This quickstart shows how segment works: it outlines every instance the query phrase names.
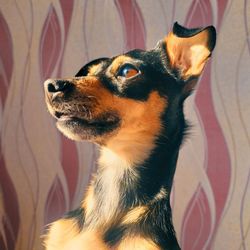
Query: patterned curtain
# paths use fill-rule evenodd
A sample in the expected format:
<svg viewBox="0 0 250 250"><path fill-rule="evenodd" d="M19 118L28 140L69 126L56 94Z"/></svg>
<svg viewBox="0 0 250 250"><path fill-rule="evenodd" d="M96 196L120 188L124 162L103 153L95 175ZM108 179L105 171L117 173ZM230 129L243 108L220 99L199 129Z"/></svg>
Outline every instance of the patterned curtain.
<svg viewBox="0 0 250 250"><path fill-rule="evenodd" d="M250 250L250 80L250 0L187 0L183 1L167 0L47 0L40 1L23 0L0 0L0 239L0 250L42 250L40 236L45 232L45 225L60 217L65 212L76 207L81 200L92 172L96 168L95 163L99 150L88 142L76 143L65 138L56 129L53 121L46 110L43 93L43 81L49 77L65 77L74 75L82 65L91 60L99 57L116 55L134 48L148 49L154 47L157 41L165 36L175 21L188 27L203 26L213 24L218 29L218 39L216 49L199 82L197 90L187 102L185 112L188 119L193 124L191 133L181 149L172 195L172 203L175 228L183 250Z"/></svg>

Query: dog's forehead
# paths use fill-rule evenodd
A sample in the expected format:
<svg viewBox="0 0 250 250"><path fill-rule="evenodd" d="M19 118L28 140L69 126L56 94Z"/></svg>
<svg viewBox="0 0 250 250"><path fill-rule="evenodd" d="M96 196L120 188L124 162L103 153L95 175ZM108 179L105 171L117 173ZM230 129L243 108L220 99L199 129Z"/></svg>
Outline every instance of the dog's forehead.
<svg viewBox="0 0 250 250"><path fill-rule="evenodd" d="M142 60L143 56L143 55L145 55L145 53L149 52L144 50L139 49L135 49L130 51L129 51L126 53L124 54L131 57L132 58L139 59L141 58Z"/></svg>
<svg viewBox="0 0 250 250"><path fill-rule="evenodd" d="M97 75L102 74L107 71L108 71L113 74L115 74L119 69L122 65L129 63L129 64L133 64L139 67L142 65L148 65L152 63L152 57L156 58L154 53L152 52L154 51L148 51L137 49L126 52L126 53L118 55L111 58L102 58L94 60L85 65L82 69L84 69L84 73L87 73L89 75ZM80 71L83 72L83 70Z"/></svg>

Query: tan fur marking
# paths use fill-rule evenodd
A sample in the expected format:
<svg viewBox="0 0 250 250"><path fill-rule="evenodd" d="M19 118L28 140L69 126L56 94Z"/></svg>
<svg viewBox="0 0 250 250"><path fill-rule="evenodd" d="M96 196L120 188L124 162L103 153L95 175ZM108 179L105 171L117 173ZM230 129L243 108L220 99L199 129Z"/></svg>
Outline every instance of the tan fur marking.
<svg viewBox="0 0 250 250"><path fill-rule="evenodd" d="M119 244L115 250L160 250L160 248L152 241L148 239L143 238L139 236L135 236L137 237L129 237L125 239Z"/></svg>
<svg viewBox="0 0 250 250"><path fill-rule="evenodd" d="M145 102L134 101L134 100L124 98L114 97L114 104L122 119L122 123L116 135L112 136L106 143L107 147L132 165L137 164L145 160L149 155L154 146L154 142L157 135L160 133L162 124L161 123L161 115L163 111L167 105L167 101L163 97L162 99L156 91L151 93L147 101Z"/></svg>
<svg viewBox="0 0 250 250"><path fill-rule="evenodd" d="M77 250L81 249L88 250L110 250L110 248L104 243L100 234L95 231L86 231L80 232L72 221L73 220L63 219L53 223L49 231L48 237L45 241L46 250Z"/></svg>
<svg viewBox="0 0 250 250"><path fill-rule="evenodd" d="M89 186L88 190L87 190L83 204L84 209L85 213L85 214L86 219L94 208L95 204L95 202L93 186Z"/></svg>
<svg viewBox="0 0 250 250"><path fill-rule="evenodd" d="M138 207L137 207L127 213L124 217L122 221L122 224L127 224L136 223L141 216L145 214L148 210L149 209L145 206L140 206Z"/></svg>
<svg viewBox="0 0 250 250"><path fill-rule="evenodd" d="M93 75L91 76L95 75L95 74L97 71L99 67L99 64L94 64L96 65L91 65L93 66L89 67L88 71L88 75Z"/></svg>
<svg viewBox="0 0 250 250"><path fill-rule="evenodd" d="M155 201L158 201L167 197L168 194L165 188L161 188L159 192L158 192L154 198Z"/></svg>
<svg viewBox="0 0 250 250"><path fill-rule="evenodd" d="M205 30L192 37L185 38L177 36L171 32L166 38L167 52L170 60L171 66L175 68L179 68L183 77L187 78L191 76L199 75L203 69L207 60L211 53L208 48L208 43L209 31Z"/></svg>
<svg viewBox="0 0 250 250"><path fill-rule="evenodd" d="M50 229L49 227L49 232L46 237L45 242L46 250L54 250L63 249L63 247L68 241L72 239L77 235L79 234L79 229L76 221L75 220L67 219L61 219L51 224Z"/></svg>
<svg viewBox="0 0 250 250"><path fill-rule="evenodd" d="M59 248L56 250L82 250L110 250L110 249L103 241L100 234L96 231L92 230L94 231L87 231L80 234L67 243L63 248Z"/></svg>

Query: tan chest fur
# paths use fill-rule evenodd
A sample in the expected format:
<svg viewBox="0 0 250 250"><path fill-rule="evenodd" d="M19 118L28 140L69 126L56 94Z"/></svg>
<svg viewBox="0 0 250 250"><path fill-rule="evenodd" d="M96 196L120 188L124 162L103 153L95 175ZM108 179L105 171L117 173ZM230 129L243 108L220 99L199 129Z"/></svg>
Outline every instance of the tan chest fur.
<svg viewBox="0 0 250 250"><path fill-rule="evenodd" d="M102 239L101 234L94 230L89 230L83 231L79 233L73 221L69 220L59 220L52 225L50 229L50 233L45 243L48 250L109 250L160 250L153 242L144 238L138 236L134 237L128 237L119 242L116 246L111 248L104 243Z"/></svg>

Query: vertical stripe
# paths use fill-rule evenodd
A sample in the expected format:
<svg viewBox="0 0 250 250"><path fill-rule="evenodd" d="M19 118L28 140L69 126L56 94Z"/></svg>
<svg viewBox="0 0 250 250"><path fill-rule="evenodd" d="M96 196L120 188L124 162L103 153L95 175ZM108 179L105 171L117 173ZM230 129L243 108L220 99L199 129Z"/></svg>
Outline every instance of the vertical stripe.
<svg viewBox="0 0 250 250"><path fill-rule="evenodd" d="M139 7L136 2L137 1L131 0L115 0L115 3L118 10L120 14L123 25L124 33L124 37L126 37L125 45L125 49L128 50L134 49L136 48L145 49L145 45L146 33L143 18Z"/></svg>
<svg viewBox="0 0 250 250"><path fill-rule="evenodd" d="M209 63L206 67L200 80L200 83L196 92L195 102L199 113L200 121L204 129L207 143L206 161L204 166L213 192L214 199L214 203L216 207L215 222L214 228L211 228L212 231L203 230L202 237L207 239L197 248L191 240L191 245L187 249L203 249L206 245L206 249L211 249L211 245L220 221L227 198L230 185L230 173L231 171L229 154L225 140L220 126L217 119L214 108L213 103L211 85L211 64ZM186 25L192 27L212 25L212 9L209 1L200 1L194 0L187 15ZM197 232L191 230L184 232L186 228L183 228L181 233L186 235L187 239L197 236ZM191 201L186 210L186 217L190 210L193 205ZM211 217L205 217L205 224L211 224ZM196 223L199 218L194 215L190 223ZM222 10L220 9L219 13L222 14ZM221 17L217 18L220 20Z"/></svg>

